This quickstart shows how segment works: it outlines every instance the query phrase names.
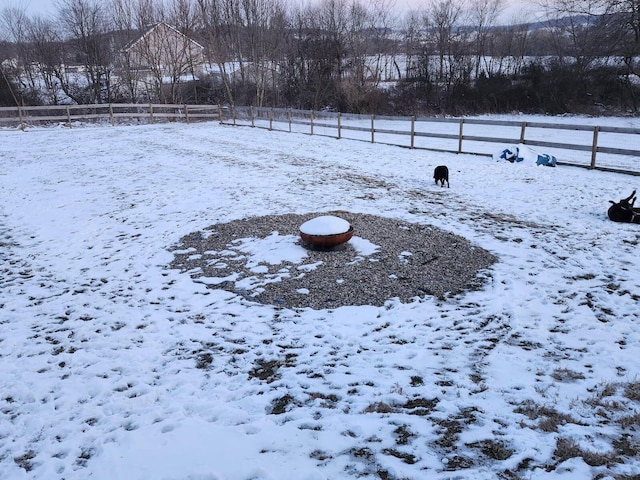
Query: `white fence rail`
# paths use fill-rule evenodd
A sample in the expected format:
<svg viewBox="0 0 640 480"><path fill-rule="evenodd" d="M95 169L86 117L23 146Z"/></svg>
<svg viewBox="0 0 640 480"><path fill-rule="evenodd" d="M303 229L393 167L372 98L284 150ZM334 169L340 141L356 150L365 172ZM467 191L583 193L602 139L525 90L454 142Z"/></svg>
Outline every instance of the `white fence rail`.
<svg viewBox="0 0 640 480"><path fill-rule="evenodd" d="M238 125L364 141L432 151L492 155L504 148L517 144L525 144L540 152L555 155L559 164L578 166L593 169L640 175L640 128L630 128L535 122L526 122L480 119L364 115L332 112L255 107L222 107L217 105L111 104L73 105L6 107L0 108L0 126L21 126L58 122L69 124L78 121L107 121L114 125L119 122L131 122L148 123L168 121L183 121L187 122L216 120L224 124Z"/></svg>

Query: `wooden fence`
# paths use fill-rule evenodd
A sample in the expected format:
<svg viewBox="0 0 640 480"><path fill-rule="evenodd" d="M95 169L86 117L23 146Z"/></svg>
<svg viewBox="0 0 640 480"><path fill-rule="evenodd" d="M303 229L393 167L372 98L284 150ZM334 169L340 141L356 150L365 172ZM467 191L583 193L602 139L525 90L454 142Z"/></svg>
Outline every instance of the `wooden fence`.
<svg viewBox="0 0 640 480"><path fill-rule="evenodd" d="M135 121L147 123L152 123L160 121L206 121L217 120L221 118L221 108L217 105L129 104L96 104L94 105L60 105L38 106L6 107L0 108L0 128L4 125L16 125L23 129L29 125L35 125L44 123L63 122L70 125L74 122L85 121L109 121L113 126L119 121Z"/></svg>
<svg viewBox="0 0 640 480"><path fill-rule="evenodd" d="M364 115L319 111L248 107L236 107L225 112L221 117L221 122L236 125L247 125L267 129L329 136L340 139L345 138L412 148L453 153L466 153L490 156L506 147L523 144L541 153L554 154L558 159L558 164L575 166L636 175L640 175L640 128L632 128L568 124L558 123L455 118Z"/></svg>
<svg viewBox="0 0 640 480"><path fill-rule="evenodd" d="M69 125L79 121L107 121L113 125L119 122L150 123L172 121L194 122L215 120L228 125L247 126L345 139L360 140L417 149L446 152L492 155L506 147L523 144L543 153L554 154L561 164L636 175L640 174L640 128L580 125L559 123L454 118L363 115L332 112L254 107L223 107L216 105L115 104L6 107L0 108L0 128L4 125L24 127L43 123L62 122Z"/></svg>

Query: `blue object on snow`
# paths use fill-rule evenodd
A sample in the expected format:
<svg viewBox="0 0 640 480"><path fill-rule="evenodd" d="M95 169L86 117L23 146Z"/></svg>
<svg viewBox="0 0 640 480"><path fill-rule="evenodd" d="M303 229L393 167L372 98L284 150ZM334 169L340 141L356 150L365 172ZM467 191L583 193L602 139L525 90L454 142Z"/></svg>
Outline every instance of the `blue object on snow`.
<svg viewBox="0 0 640 480"><path fill-rule="evenodd" d="M521 162L525 159L519 156L519 148L517 147L512 148L514 149L507 148L503 150L499 156L499 158L504 159L512 163L517 162Z"/></svg>
<svg viewBox="0 0 640 480"><path fill-rule="evenodd" d="M541 165L555 167L557 163L557 160L555 156L547 154L541 154L537 156L537 158L536 164Z"/></svg>

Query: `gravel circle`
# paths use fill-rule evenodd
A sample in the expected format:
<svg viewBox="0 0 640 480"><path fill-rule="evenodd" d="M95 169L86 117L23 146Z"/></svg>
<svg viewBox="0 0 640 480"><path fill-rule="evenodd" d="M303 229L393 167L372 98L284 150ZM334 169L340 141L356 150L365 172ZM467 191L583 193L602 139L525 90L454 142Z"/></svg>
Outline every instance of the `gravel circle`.
<svg viewBox="0 0 640 480"><path fill-rule="evenodd" d="M339 211L318 213L275 215L249 218L211 226L202 231L188 234L173 249L174 259L169 266L190 274L194 279L211 287L233 292L255 302L289 308L327 309L351 305L368 305L381 306L395 298L405 303L430 295L441 297L481 286L488 273L487 269L498 260L491 253L470 243L467 239L428 225L416 224L373 215ZM304 222L321 215L334 215L348 221L355 230L352 240L331 249L317 249L304 244L299 237L299 228ZM253 258L250 245L256 239L269 239L271 245L299 255L297 259L257 261Z"/></svg>

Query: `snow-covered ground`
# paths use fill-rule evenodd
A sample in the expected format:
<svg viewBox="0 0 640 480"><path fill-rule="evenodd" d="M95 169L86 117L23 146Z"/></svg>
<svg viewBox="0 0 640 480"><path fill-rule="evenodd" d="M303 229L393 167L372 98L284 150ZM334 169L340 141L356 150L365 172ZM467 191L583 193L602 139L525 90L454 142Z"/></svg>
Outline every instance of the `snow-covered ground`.
<svg viewBox="0 0 640 480"><path fill-rule="evenodd" d="M204 123L185 125L55 127L0 132L0 479L306 480L358 478L387 479L553 479L632 478L640 472L640 225L615 224L605 216L609 203L640 189L639 177L567 167L538 167L531 161L514 164L485 157L428 152L333 138ZM188 274L168 268L182 236L215 224L253 216L338 210L367 213L433 225L465 237L499 257L482 289L442 299L426 297L405 305L391 299L384 307L347 306L331 310L291 310L258 304L192 280ZM439 163L449 166L451 189L437 187L430 176ZM251 261L260 263L260 252L253 250Z"/></svg>

